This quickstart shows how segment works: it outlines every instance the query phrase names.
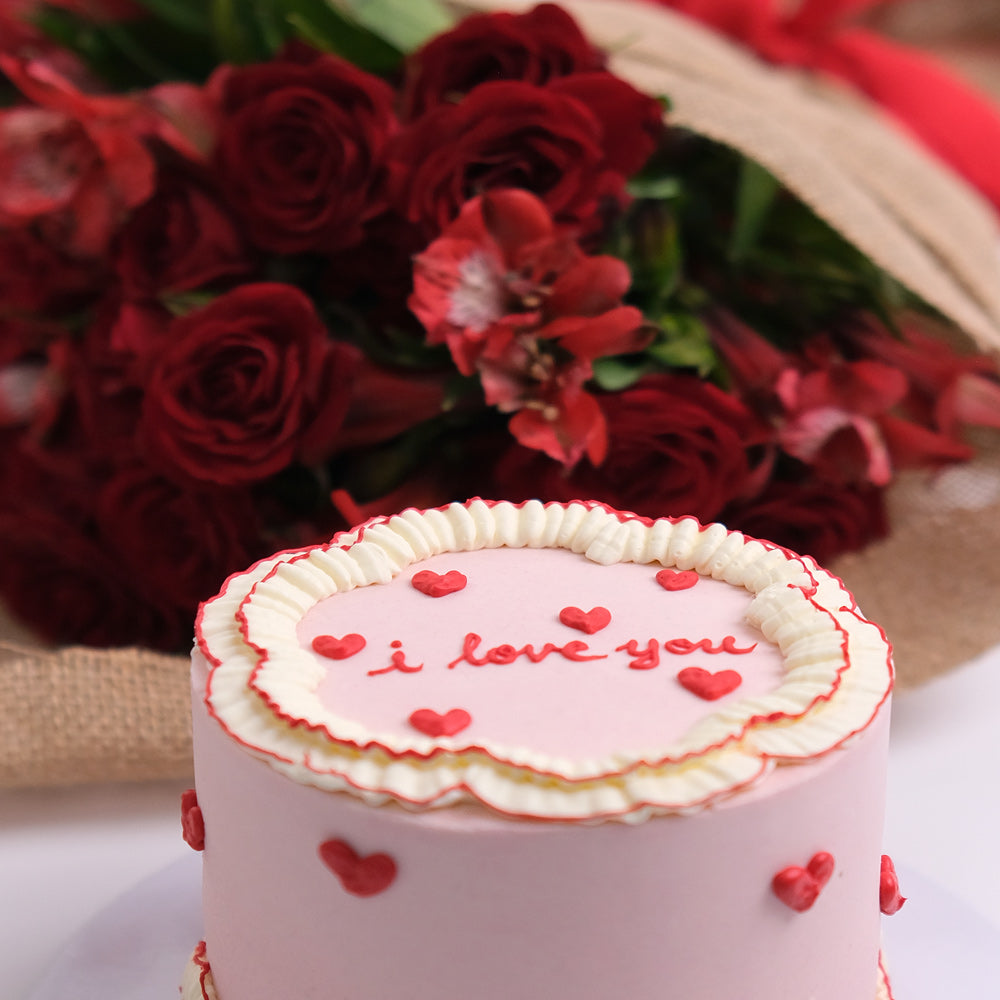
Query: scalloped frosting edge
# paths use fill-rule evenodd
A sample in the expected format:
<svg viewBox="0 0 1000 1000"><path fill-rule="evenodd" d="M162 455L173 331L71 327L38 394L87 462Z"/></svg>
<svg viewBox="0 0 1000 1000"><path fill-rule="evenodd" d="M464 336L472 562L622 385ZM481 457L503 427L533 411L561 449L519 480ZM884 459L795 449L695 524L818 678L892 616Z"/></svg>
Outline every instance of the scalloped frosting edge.
<svg viewBox="0 0 1000 1000"><path fill-rule="evenodd" d="M478 500L375 518L323 545L281 553L229 578L219 596L202 606L196 628L198 645L211 667L205 696L208 709L234 740L295 780L329 790L350 791L374 805L391 799L411 808L445 806L471 798L505 815L567 821L641 820L655 813L692 811L760 780L775 763L815 759L846 743L869 725L889 695L893 680L890 647L881 630L862 616L842 583L806 556L691 518L649 520L592 502L514 504ZM629 561L694 571L744 588L753 596L747 619L783 651L786 678L775 692L713 712L653 759L612 758L581 762L557 760L522 748L464 745L450 738L417 737L407 742L368 732L352 720L338 718L309 696L319 677L316 660L298 646L294 626L313 603L341 590L391 580L401 569L436 553L502 546L567 548L599 563Z"/></svg>

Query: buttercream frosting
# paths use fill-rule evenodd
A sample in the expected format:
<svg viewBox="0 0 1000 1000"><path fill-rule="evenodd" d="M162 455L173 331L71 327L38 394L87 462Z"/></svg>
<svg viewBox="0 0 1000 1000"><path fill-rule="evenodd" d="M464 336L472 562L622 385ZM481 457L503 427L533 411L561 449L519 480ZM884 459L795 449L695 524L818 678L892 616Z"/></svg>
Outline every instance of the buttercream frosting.
<svg viewBox="0 0 1000 1000"><path fill-rule="evenodd" d="M198 645L212 666L206 697L210 712L234 739L295 781L422 809L473 799L507 815L566 820L641 820L652 814L696 809L761 779L774 765L823 756L866 728L888 695L893 678L888 646L880 629L862 616L843 584L806 557L693 518L649 520L594 504L495 503L480 500L377 518L323 545L281 554L228 581L221 595L205 605L198 621ZM629 687L649 724L637 743L594 723L594 712L576 712L586 738L572 740L572 719L560 744L557 723L536 725L537 737L456 700L468 697L457 675L514 656L521 685L507 690L508 705L549 697L554 720L559 702L606 699L611 670L621 698ZM509 549L510 572L494 574L524 610L517 616L498 614L508 631L482 637L484 577L476 553ZM693 634L685 627L698 607L736 609L741 633ZM406 724L413 712L471 712L472 720L451 734ZM405 684L412 708L391 724L364 708ZM411 578L424 574L477 580L434 597L417 590ZM593 632L564 623L559 614L593 614L599 609L610 618ZM547 550L527 597L518 583L544 554L517 562L518 551ZM698 574L699 588L656 581L662 572ZM617 595L586 609L568 602L573 593ZM651 675L675 668L688 674L672 686ZM360 643L362 648L331 657L329 644ZM703 693L730 684L718 705ZM485 607L506 606L503 592L490 595ZM671 665L645 671L653 654ZM395 618L385 620L386 587ZM317 652L314 641L326 639L328 653ZM337 687L355 692L339 703ZM324 619L336 633L316 629Z"/></svg>

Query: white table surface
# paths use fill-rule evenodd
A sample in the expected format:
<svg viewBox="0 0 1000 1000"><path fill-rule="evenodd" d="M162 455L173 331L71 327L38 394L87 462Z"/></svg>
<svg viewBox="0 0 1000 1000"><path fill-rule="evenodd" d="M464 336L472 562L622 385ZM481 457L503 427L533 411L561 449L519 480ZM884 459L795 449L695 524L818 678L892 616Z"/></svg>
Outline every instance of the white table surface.
<svg viewBox="0 0 1000 1000"><path fill-rule="evenodd" d="M190 852L179 836L179 795L187 784L175 782L49 790L0 791L0 996L5 1000L27 1000L44 972L71 936L134 884ZM918 690L897 694L894 705L885 847L898 863L943 888L961 904L983 916L1000 932L1000 850L996 847L1000 816L1000 651L999 647Z"/></svg>

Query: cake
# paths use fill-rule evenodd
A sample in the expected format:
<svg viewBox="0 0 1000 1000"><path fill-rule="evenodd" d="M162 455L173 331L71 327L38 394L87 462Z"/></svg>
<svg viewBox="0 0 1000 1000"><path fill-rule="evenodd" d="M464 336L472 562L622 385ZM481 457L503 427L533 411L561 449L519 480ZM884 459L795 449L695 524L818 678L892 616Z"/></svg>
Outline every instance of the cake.
<svg viewBox="0 0 1000 1000"><path fill-rule="evenodd" d="M184 837L203 853L204 938L189 963L182 991L185 1000L428 1000L436 996L472 1000L867 1000L890 996L880 956L880 920L901 903L890 862L881 853L892 665L886 636L863 616L841 582L805 556L693 518L648 520L592 502L512 504L479 500L374 519L324 545L284 552L232 577L199 614L192 670L196 788L183 797Z"/></svg>

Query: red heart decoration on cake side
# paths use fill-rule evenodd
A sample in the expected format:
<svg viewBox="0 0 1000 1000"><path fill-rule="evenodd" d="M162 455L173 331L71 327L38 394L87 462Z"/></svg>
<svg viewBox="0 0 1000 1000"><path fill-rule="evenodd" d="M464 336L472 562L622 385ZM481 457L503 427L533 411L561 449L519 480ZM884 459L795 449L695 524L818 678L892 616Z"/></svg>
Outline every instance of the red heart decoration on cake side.
<svg viewBox="0 0 1000 1000"><path fill-rule="evenodd" d="M203 815L198 803L196 790L192 788L183 792L181 798L182 837L192 849L203 852L205 844L205 828Z"/></svg>
<svg viewBox="0 0 1000 1000"><path fill-rule="evenodd" d="M742 675L734 670L724 670L714 673L699 667L688 667L681 670L677 675L678 682L688 691L705 700L716 700L738 688L742 682Z"/></svg>
<svg viewBox="0 0 1000 1000"><path fill-rule="evenodd" d="M833 856L827 852L818 852L810 860L805 868L798 866L789 866L775 875L772 881L773 892L781 902L797 912L804 912L811 908L834 872L835 864Z"/></svg>
<svg viewBox="0 0 1000 1000"><path fill-rule="evenodd" d="M351 894L361 897L369 897L379 894L389 887L395 879L398 867L392 857L385 853L375 853L362 857L346 842L336 838L322 842L319 847L319 853L323 862L339 879L344 889Z"/></svg>
<svg viewBox="0 0 1000 1000"><path fill-rule="evenodd" d="M679 571L671 569L663 569L657 573L655 579L666 591L679 591L693 588L699 581L699 574L692 570Z"/></svg>
<svg viewBox="0 0 1000 1000"><path fill-rule="evenodd" d="M426 708L414 711L409 717L410 724L419 731L431 737L455 735L469 726L472 720L471 715L462 708L454 708L443 714Z"/></svg>
<svg viewBox="0 0 1000 1000"><path fill-rule="evenodd" d="M430 570L424 570L415 574L411 579L411 583L414 588L425 595L436 598L446 596L464 589L467 584L467 577L459 571L451 570L442 575Z"/></svg>
<svg viewBox="0 0 1000 1000"><path fill-rule="evenodd" d="M570 627L584 632L588 634L593 634L605 628L611 622L611 614L608 609L598 606L586 612L576 607L567 607L562 609L559 614L560 622Z"/></svg>
<svg viewBox="0 0 1000 1000"><path fill-rule="evenodd" d="M906 897L902 896L899 889L898 878L891 858L887 855L881 855L879 899L881 913L885 915L893 915L898 912L906 901Z"/></svg>
<svg viewBox="0 0 1000 1000"><path fill-rule="evenodd" d="M322 656L336 660L346 659L354 655L366 646L366 639L360 634L352 633L341 637L330 635L320 635L315 637L312 642L312 649Z"/></svg>

